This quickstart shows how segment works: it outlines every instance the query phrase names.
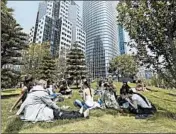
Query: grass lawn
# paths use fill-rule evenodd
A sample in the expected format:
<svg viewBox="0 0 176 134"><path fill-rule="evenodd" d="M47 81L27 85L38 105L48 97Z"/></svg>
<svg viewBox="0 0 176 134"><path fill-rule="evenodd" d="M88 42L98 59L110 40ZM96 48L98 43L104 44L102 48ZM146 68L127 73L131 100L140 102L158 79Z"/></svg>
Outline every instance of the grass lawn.
<svg viewBox="0 0 176 134"><path fill-rule="evenodd" d="M40 122L33 124L34 123L24 122L19 119L20 118L15 117L7 118L15 114L17 110L12 113L9 112L10 109L17 97L12 97L5 99L1 99L2 117L2 132L11 133L52 133L67 132L65 133L74 132L91 133L95 132L106 133L104 132L113 133L122 133L143 132L172 133L176 133L176 90L165 90L151 87L153 92L148 91L143 93L155 104L158 110L157 114L153 117L149 119L141 120L136 120L133 115L127 114L121 114L114 110L102 110L98 109L90 111L90 119L64 120L58 120L52 123ZM71 107L70 110L78 110L73 104L74 99L81 99L77 91L75 90L72 99L67 99L63 102L57 104L61 106L63 105L67 105ZM121 83L115 83L118 90L121 86ZM95 87L95 82L92 86ZM133 86L135 85L130 85Z"/></svg>

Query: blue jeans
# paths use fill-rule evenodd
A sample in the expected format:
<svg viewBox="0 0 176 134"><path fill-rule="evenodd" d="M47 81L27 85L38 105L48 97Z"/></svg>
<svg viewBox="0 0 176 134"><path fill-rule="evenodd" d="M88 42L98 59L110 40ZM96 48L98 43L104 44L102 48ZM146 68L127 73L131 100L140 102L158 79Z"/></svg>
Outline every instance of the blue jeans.
<svg viewBox="0 0 176 134"><path fill-rule="evenodd" d="M74 105L80 107L80 108L83 107L85 109L91 108L87 105L86 104L86 103L82 101L82 102L79 100L75 100Z"/></svg>

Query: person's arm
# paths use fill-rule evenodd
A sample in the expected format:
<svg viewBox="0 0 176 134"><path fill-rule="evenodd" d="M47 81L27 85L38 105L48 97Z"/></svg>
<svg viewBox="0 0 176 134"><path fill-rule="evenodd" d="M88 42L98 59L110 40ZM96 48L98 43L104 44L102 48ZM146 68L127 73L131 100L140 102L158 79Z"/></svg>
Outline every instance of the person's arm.
<svg viewBox="0 0 176 134"><path fill-rule="evenodd" d="M27 89L28 88L23 88L21 93L19 97L15 103L12 107L10 111L11 113L14 109L19 103L22 99L23 96Z"/></svg>
<svg viewBox="0 0 176 134"><path fill-rule="evenodd" d="M132 101L128 98L126 98L126 99L131 106L135 109L139 108L137 106L137 100L132 100Z"/></svg>
<svg viewBox="0 0 176 134"><path fill-rule="evenodd" d="M85 90L83 90L83 99L85 102L85 98L86 94Z"/></svg>
<svg viewBox="0 0 176 134"><path fill-rule="evenodd" d="M55 109L60 109L51 99L49 96L49 95L46 94L46 95L41 96L41 100L48 106Z"/></svg>

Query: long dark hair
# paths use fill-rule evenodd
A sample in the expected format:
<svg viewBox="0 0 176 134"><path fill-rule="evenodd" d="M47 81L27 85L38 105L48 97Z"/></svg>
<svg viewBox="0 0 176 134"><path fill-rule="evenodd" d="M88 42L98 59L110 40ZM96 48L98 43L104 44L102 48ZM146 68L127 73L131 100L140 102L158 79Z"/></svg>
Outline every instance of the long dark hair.
<svg viewBox="0 0 176 134"><path fill-rule="evenodd" d="M27 88L28 91L30 91L34 85L34 81L33 83L34 78L33 77L29 75L30 76L25 76L24 80L24 84Z"/></svg>
<svg viewBox="0 0 176 134"><path fill-rule="evenodd" d="M84 85L89 88L90 94L92 98L92 93L90 85L87 80L83 82Z"/></svg>

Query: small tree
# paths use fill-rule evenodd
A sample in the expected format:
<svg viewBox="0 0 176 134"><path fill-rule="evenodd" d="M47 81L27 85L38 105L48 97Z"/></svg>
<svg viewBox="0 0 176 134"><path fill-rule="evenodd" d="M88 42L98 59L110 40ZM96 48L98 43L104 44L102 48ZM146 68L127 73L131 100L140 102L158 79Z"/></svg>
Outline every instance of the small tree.
<svg viewBox="0 0 176 134"><path fill-rule="evenodd" d="M72 47L70 51L67 55L66 63L67 67L66 69L66 73L71 76L75 81L76 79L77 89L78 87L78 80L79 80L87 74L86 65L84 52L79 48L77 43L76 43L72 45Z"/></svg>
<svg viewBox="0 0 176 134"><path fill-rule="evenodd" d="M134 76L137 72L138 71L137 69L137 65L135 61L135 58L134 57L130 55L125 54L120 56L119 56L114 59L110 62L110 67L109 72L113 73L114 72L118 70L118 74L119 73L124 77L130 77Z"/></svg>
<svg viewBox="0 0 176 134"><path fill-rule="evenodd" d="M48 49L48 53L46 53L46 56L45 54L41 62L39 69L39 76L37 76L41 79L53 81L55 81L56 69L56 62L53 58L50 52L49 45L46 44L44 47L47 51Z"/></svg>
<svg viewBox="0 0 176 134"><path fill-rule="evenodd" d="M45 55L47 55L49 52L49 48L46 49L47 44L48 46L47 42L45 42L41 44L30 44L28 49L23 51L22 62L23 60L24 65L22 67L22 74L26 75L27 74L31 74L34 78L38 78L39 74L40 76L39 72L40 66L43 59Z"/></svg>

